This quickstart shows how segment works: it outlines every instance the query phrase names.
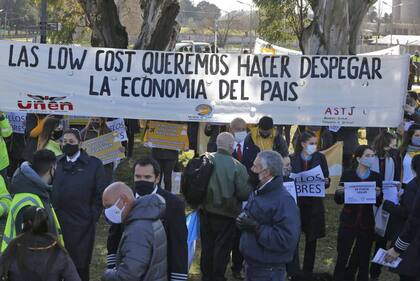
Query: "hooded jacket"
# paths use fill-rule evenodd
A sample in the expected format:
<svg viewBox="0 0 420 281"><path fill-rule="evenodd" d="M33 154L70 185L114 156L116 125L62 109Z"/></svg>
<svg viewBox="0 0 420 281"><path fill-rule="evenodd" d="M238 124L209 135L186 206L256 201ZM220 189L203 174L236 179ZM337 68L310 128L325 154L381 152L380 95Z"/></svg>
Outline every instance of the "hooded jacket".
<svg viewBox="0 0 420 281"><path fill-rule="evenodd" d="M0 114L0 171L8 167L9 165L9 159L6 144L4 140L4 138L10 137L12 134L12 128L7 118L6 118Z"/></svg>
<svg viewBox="0 0 420 281"><path fill-rule="evenodd" d="M39 197L43 204L48 214L49 219L48 221L49 233L56 235L57 232L53 214L52 207L50 201L50 193L52 189L52 186L47 184L32 168L28 162L24 162L16 171L13 176L12 181L10 187L10 192L12 196L13 196L19 193L30 193L35 195ZM21 226L23 222L23 218L24 208L18 213L15 225L17 234L21 233Z"/></svg>
<svg viewBox="0 0 420 281"><path fill-rule="evenodd" d="M117 253L117 260L115 269L108 269L102 277L102 281L167 281L167 243L165 231L162 222L159 220L163 217L165 210L165 200L160 195L152 194L137 199L134 204L133 208L128 215L124 223L124 231Z"/></svg>

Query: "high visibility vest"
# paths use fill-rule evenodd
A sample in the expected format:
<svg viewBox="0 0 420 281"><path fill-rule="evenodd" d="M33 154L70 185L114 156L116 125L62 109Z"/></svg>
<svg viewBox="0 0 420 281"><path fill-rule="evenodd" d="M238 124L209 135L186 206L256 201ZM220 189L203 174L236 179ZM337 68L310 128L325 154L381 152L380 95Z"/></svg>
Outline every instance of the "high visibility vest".
<svg viewBox="0 0 420 281"><path fill-rule="evenodd" d="M418 56L412 55L411 58L414 63L420 63L420 56L416 57Z"/></svg>
<svg viewBox="0 0 420 281"><path fill-rule="evenodd" d="M30 206L34 206L44 208L44 205L40 198L36 195L31 193L19 193L14 196L11 204L4 232L3 237L1 248L2 253L6 250L11 241L16 237L16 230L15 225L17 216L20 210L25 207ZM64 242L59 222L55 213L54 209L51 207L52 212L54 217L54 224L56 235L62 245L64 245Z"/></svg>

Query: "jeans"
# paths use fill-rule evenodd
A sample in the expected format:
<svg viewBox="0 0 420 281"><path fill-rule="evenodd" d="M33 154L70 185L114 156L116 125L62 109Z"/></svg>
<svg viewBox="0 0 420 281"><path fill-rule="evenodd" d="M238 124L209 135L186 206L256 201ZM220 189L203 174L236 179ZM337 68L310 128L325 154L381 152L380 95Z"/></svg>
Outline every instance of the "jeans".
<svg viewBox="0 0 420 281"><path fill-rule="evenodd" d="M249 281L285 281L286 279L286 267L285 265L280 267L272 268L257 267L250 265L246 264L246 280Z"/></svg>

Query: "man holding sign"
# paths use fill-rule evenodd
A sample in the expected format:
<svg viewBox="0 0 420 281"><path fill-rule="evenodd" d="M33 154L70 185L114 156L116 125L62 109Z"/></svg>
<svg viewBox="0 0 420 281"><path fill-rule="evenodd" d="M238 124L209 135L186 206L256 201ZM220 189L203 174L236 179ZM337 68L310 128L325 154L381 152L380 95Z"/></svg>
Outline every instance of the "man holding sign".
<svg viewBox="0 0 420 281"><path fill-rule="evenodd" d="M353 158L354 168L344 172L340 180L344 187L339 187L335 194L335 200L337 204L345 204L340 216L340 224L338 232L337 245L338 256L334 272L334 281L353 280L357 270L358 274L357 280L369 280L369 270L370 256L374 235L375 223L373 213L373 205L380 205L381 188L382 184L380 175L371 170L375 160L373 151L369 146L363 145L358 147ZM356 244L352 253L353 244ZM346 266L350 263L349 267Z"/></svg>

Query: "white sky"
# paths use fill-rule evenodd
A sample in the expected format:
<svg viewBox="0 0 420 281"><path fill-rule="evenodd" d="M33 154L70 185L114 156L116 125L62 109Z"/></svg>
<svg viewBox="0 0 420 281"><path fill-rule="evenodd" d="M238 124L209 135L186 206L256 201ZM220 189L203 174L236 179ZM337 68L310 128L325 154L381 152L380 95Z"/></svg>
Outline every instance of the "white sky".
<svg viewBox="0 0 420 281"><path fill-rule="evenodd" d="M207 0L207 1L216 5L221 9L229 12L235 10L248 10L251 8L247 5L241 4L239 3L235 0ZM387 3L388 5L382 4L381 8L383 12L381 13L391 13L392 9L389 5L393 5L392 4L392 0L380 0L375 4L378 10L379 1L381 1ZM253 0L241 0L241 2L247 3L249 4L253 4ZM192 0L195 6L196 5L202 0Z"/></svg>
<svg viewBox="0 0 420 281"><path fill-rule="evenodd" d="M222 10L228 11L229 12L235 10L249 10L250 8L250 6L238 3L236 0L207 0L207 1L216 5ZM251 0L240 0L240 1L251 5L254 2ZM200 0L193 0L195 6L196 5L202 0Z"/></svg>

